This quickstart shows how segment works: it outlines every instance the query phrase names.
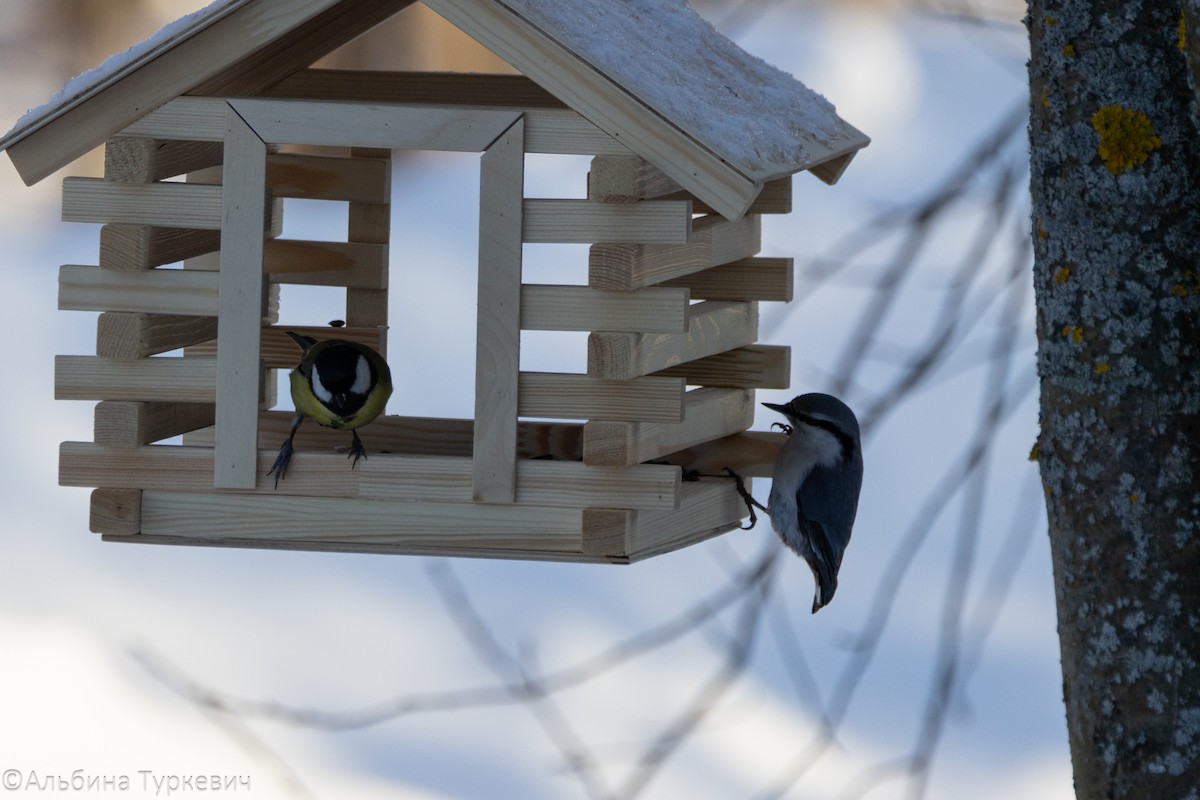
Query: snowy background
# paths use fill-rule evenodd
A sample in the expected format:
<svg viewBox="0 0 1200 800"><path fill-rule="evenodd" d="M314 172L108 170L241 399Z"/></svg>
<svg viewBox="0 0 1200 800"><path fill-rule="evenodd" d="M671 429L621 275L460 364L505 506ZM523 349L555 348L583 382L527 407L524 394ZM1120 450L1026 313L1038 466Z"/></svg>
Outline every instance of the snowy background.
<svg viewBox="0 0 1200 800"><path fill-rule="evenodd" d="M627 568L107 545L87 531L88 490L57 487L57 443L91 438L92 404L53 401L53 355L94 353L95 314L56 311L57 266L95 263L99 226L58 223L60 174L27 189L7 162L0 166L0 230L6 282L0 301L8 416L0 441L8 465L0 491L0 767L38 776L130 776L132 796L154 796L140 774L249 776L251 797L568 798L585 796L538 716L515 704L408 715L357 730L333 732L207 710L159 678L180 675L234 696L332 712L369 708L398 697L497 684L454 623L438 590L450 576L467 591L500 645L548 672L580 662L626 636L672 619L773 543L768 525ZM830 748L787 797L903 797L910 785L888 766L914 748L935 674L945 603L971 503L935 492L976 431L989 394L990 347L1013 317L1002 317L1014 244L1006 239L977 263L983 279L961 305L971 317L945 363L869 431L860 514L833 605L810 617L811 573L795 558L782 561L777 596L744 677L645 789L645 798L753 798L779 777L818 729L901 538L917 526L926 536L892 602L883 637ZM813 276L866 221L928 196L1023 99L1026 46L1015 19L985 26L865 4L765 6L749 17L704 11L749 51L792 73L836 104L840 115L873 138L835 188L799 175L793 215L765 223L763 255L797 257L799 299L790 308L764 306L763 340L793 346L793 392L761 392L758 399L782 402L798 391L829 390L874 284L892 261L904 229L875 228L879 240L828 281ZM1036 433L1032 294L1017 306L1016 363L1002 385L1022 401L994 432L971 577L963 601L962 662L926 791L927 798L1072 798L1062 706L1048 546L1035 466L1026 459ZM407 157L395 170L390 358L394 369L439 377L437 383L396 389L391 413L471 416L477 156ZM731 621L727 614L711 625L555 697L556 706L600 766L599 781L618 788L647 742L712 674ZM968 193L953 215L944 216L842 396L862 413L890 385L913 343L930 335L977 229L988 220L984 192ZM0 128L59 88L66 37L31 47L21 26L24 12L42 0L0 0ZM582 197L586 159L530 158L528 195ZM527 245L527 280L585 281L583 248ZM527 338L524 369L583 371L583 337ZM332 292L284 290L282 322L340 317ZM346 231L311 204L288 203L285 235L335 239ZM917 523L923 503L942 511L928 527ZM1025 140L1007 146L1008 162L1019 165ZM459 298L447 307L430 308L429 293ZM175 16L202 6L199 0L171 4ZM774 421L764 409L755 428Z"/></svg>

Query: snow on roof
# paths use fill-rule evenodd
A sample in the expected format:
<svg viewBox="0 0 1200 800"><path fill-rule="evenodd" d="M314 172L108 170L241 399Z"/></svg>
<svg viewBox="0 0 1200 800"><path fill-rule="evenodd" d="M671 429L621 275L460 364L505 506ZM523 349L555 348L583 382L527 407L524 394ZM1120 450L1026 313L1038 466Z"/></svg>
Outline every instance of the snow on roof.
<svg viewBox="0 0 1200 800"><path fill-rule="evenodd" d="M684 0L586 0L578 3L559 0L501 0L504 4L720 155L753 172L808 161L803 142L814 139L827 143L836 136L842 125L832 104L788 74L745 52L692 10Z"/></svg>
<svg viewBox="0 0 1200 800"><path fill-rule="evenodd" d="M51 114L76 97L110 81L134 63L194 26L198 31L202 26L197 22L202 18L209 18L214 21L221 16L225 7L243 0L214 0L206 6L163 26L153 35L123 52L112 55L99 65L71 79L47 101L38 107L28 110L1 139L6 139L15 132Z"/></svg>

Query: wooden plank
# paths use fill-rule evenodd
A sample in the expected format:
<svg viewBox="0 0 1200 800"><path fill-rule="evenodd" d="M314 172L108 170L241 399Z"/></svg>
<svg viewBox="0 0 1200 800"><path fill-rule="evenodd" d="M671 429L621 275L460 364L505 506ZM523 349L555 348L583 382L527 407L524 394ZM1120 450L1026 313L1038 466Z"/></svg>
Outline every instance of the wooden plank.
<svg viewBox="0 0 1200 800"><path fill-rule="evenodd" d="M344 327L335 329L328 327L287 325L279 327L266 327L261 329L260 354L263 363L267 368L291 370L297 366L301 357L300 351L293 340L285 334L289 331L321 340L328 339L339 339L375 347L381 334L377 328L356 328ZM218 351L218 342L211 338L188 348L187 356L215 357Z"/></svg>
<svg viewBox="0 0 1200 800"><path fill-rule="evenodd" d="M624 507L671 510L677 507L681 473L678 468L659 465L639 465L627 470L596 469L577 462L541 460L519 460L517 464L515 504L585 508L594 505L620 504ZM471 459L412 456L383 456L372 460L371 468L362 472L359 496L374 500L473 502Z"/></svg>
<svg viewBox="0 0 1200 800"><path fill-rule="evenodd" d="M331 157L305 154L270 154L267 163L267 182L275 196L282 197L369 203L386 203L390 201L391 181L390 158Z"/></svg>
<svg viewBox="0 0 1200 800"><path fill-rule="evenodd" d="M571 106L604 131L616 137L655 164L690 191L714 205L728 218L738 218L758 193L760 187L704 147L597 70L500 3L478 3L471 0L427 0L426 5Z"/></svg>
<svg viewBox="0 0 1200 800"><path fill-rule="evenodd" d="M356 147L415 149L468 152L482 152L520 116L519 111L407 106L376 104L242 98L228 101L265 142L274 144L333 145Z"/></svg>
<svg viewBox="0 0 1200 800"><path fill-rule="evenodd" d="M388 277L388 244L369 244L358 242L330 242L275 239L265 242L263 270L269 274L273 283L300 285L336 286L350 288L386 289Z"/></svg>
<svg viewBox="0 0 1200 800"><path fill-rule="evenodd" d="M215 417L214 405L207 403L171 403L115 401L102 401L96 405L94 416L94 438L97 445L119 448L133 448L159 441L213 425Z"/></svg>
<svg viewBox="0 0 1200 800"><path fill-rule="evenodd" d="M621 467L637 464L702 443L746 430L753 424L755 411L753 391L740 389L700 388L687 393L684 400L684 420L678 423L591 421L584 426L584 464L597 467Z"/></svg>
<svg viewBox="0 0 1200 800"><path fill-rule="evenodd" d="M60 444L60 485L68 486L135 487L142 489L210 493L234 496L246 493L356 498L372 501L436 502L472 504L472 458L374 453L352 469L343 453L298 451L286 478L275 489L273 481L262 481L255 489L237 490L216 489L212 486L213 450L204 447L163 445L129 446L122 444L67 442ZM576 507L619 504L629 508L671 510L677 507L682 474L678 466L640 465L628 470L595 469L578 462L521 460L517 503L529 506ZM260 471L265 474L275 459L276 449L261 449L257 452ZM349 440L347 432L341 431L344 442Z"/></svg>
<svg viewBox="0 0 1200 800"><path fill-rule="evenodd" d="M706 301L689 307L689 330L682 334L595 332L588 337L588 374L594 377L615 380L631 379L728 350L753 344L758 338L758 309L756 303L733 303L721 301Z"/></svg>
<svg viewBox="0 0 1200 800"><path fill-rule="evenodd" d="M668 280L755 255L761 247L761 217L753 215L732 222L713 215L694 220L692 241L683 245L640 245L602 244L591 247L589 258L589 285L594 288L624 290L662 283Z"/></svg>
<svg viewBox="0 0 1200 800"><path fill-rule="evenodd" d="M639 420L663 422L680 422L683 417L684 383L682 379L650 377L622 381L601 379L586 375L521 372L519 378L519 398L518 413L522 416L561 419L618 420Z"/></svg>
<svg viewBox="0 0 1200 800"><path fill-rule="evenodd" d="M59 273L59 310L122 311L216 317L218 312L218 292L219 272L170 269L133 272L105 270L98 267L78 265L63 265Z"/></svg>
<svg viewBox="0 0 1200 800"><path fill-rule="evenodd" d="M524 202L522 241L533 243L611 243L680 244L688 242L691 230L692 210L690 200L651 201L634 205L605 203L588 200L554 199L529 199Z"/></svg>
<svg viewBox="0 0 1200 800"><path fill-rule="evenodd" d="M630 563L692 545L737 528L747 509L736 491L732 480L720 478L705 478L700 480L685 482L681 489L680 509L674 512L609 509L586 509L583 515L583 549L585 553L606 557L614 563Z"/></svg>
<svg viewBox="0 0 1200 800"><path fill-rule="evenodd" d="M754 389L789 389L791 370L790 347L754 344L691 361L654 372L656 376L683 377L689 385L697 385Z"/></svg>
<svg viewBox="0 0 1200 800"><path fill-rule="evenodd" d="M654 287L626 292L596 290L581 286L525 284L521 293L521 330L665 332L686 332L688 323L689 290L683 289Z"/></svg>
<svg viewBox="0 0 1200 800"><path fill-rule="evenodd" d="M106 400L171 401L209 403L216 401L216 383L217 367L215 359L161 357L130 361L121 361L93 356L73 356L61 355L55 357L55 400Z"/></svg>
<svg viewBox="0 0 1200 800"><path fill-rule="evenodd" d="M524 112L526 123L526 153L582 155L607 154L629 156L632 152L619 141L608 135L574 111L567 109L531 109ZM122 131L122 135L162 139L187 139L222 140L224 127L223 116L224 101L216 98L181 97L168 103Z"/></svg>
<svg viewBox="0 0 1200 800"><path fill-rule="evenodd" d="M383 259L380 278L370 286L351 286L346 289L346 321L351 326L376 329L378 335L372 344L386 359L387 351L388 301L387 284L387 249L391 232L390 179L391 151L359 148L351 148L351 157L371 158L388 162L388 176L381 203L351 202L348 208L348 239L350 243L383 247Z"/></svg>
<svg viewBox="0 0 1200 800"><path fill-rule="evenodd" d="M219 319L216 388L216 440L214 450L214 486L228 488L254 488L257 480L257 425L261 372L259 347L263 298L263 253L264 232L260 224L265 211L266 144L232 106L226 114L225 162L226 171L222 194L220 270L219 274Z"/></svg>
<svg viewBox="0 0 1200 800"><path fill-rule="evenodd" d="M221 144L217 142L178 140L157 140L128 137L112 137L105 143L104 178L108 181L131 183L150 183L220 164L223 156Z"/></svg>
<svg viewBox="0 0 1200 800"><path fill-rule="evenodd" d="M360 34L410 4L413 0L312 0L299 4L286 0L234 0L212 10L201 21L178 31L123 67L105 74L103 78L71 99L54 107L49 114L32 120L2 142L25 182L31 185L86 152L150 110L188 91L217 96L247 95L272 84Z"/></svg>
<svg viewBox="0 0 1200 800"><path fill-rule="evenodd" d="M701 214L717 213L712 207L692 195L658 169L639 157L597 156L592 162L588 179L588 198L604 202L628 203L652 199L692 199L694 213ZM750 214L789 214L792 210L791 176L766 183L746 212Z"/></svg>
<svg viewBox="0 0 1200 800"><path fill-rule="evenodd" d="M91 494L89 528L92 532L118 536L129 536L140 532L141 491L136 489L113 488L115 489L96 489Z"/></svg>
<svg viewBox="0 0 1200 800"><path fill-rule="evenodd" d="M657 285L668 287L690 288L694 299L710 300L791 302L793 298L794 276L794 261L790 258L757 257L743 259L677 278L664 281Z"/></svg>
<svg viewBox="0 0 1200 800"><path fill-rule="evenodd" d="M264 97L287 99L334 100L349 102L464 105L490 107L535 108L566 108L563 103L533 81L523 75L434 72L403 72L327 69L305 69L294 73L260 93Z"/></svg>
<svg viewBox="0 0 1200 800"><path fill-rule="evenodd" d="M143 492L141 529L143 534L176 536L368 543L395 545L418 545L446 555L473 548L580 551L582 511L577 509L519 505L496 505L465 503L413 503L273 495L208 494L148 491Z"/></svg>
<svg viewBox="0 0 1200 800"><path fill-rule="evenodd" d="M141 271L218 251L220 246L220 232L216 230L202 230L156 227L145 225L108 224L101 227L99 265L106 270L131 271Z"/></svg>
<svg viewBox="0 0 1200 800"><path fill-rule="evenodd" d="M67 177L63 183L62 219L69 222L139 224L168 227L216 230L221 228L221 190L219 186L179 183L125 184L90 178Z"/></svg>
<svg viewBox="0 0 1200 800"><path fill-rule="evenodd" d="M744 476L771 478L782 446L786 439L785 433L774 431L748 431L708 442L667 455L663 460L668 463L680 465L684 470L706 474L719 475L726 466Z"/></svg>
<svg viewBox="0 0 1200 800"><path fill-rule="evenodd" d="M480 188L477 331L476 359L473 498L478 502L513 503L516 494L516 427L518 412L518 380L520 349L520 315L522 256L522 210L524 191L524 120L518 119L486 151L481 160Z"/></svg>
<svg viewBox="0 0 1200 800"><path fill-rule="evenodd" d="M439 455L471 457L473 441L473 420L463 419L423 418L382 415L370 424L368 443L371 452L417 455ZM551 459L563 461L581 461L583 424L522 421L518 423L518 459ZM276 450L288 434L293 416L291 411L269 411L260 413L259 449ZM346 446L346 432L306 424L295 439L295 449L300 450L331 450ZM186 443L210 448L214 440L212 430L204 430L188 436Z"/></svg>
<svg viewBox="0 0 1200 800"><path fill-rule="evenodd" d="M96 352L98 356L121 360L140 359L214 339L217 334L217 321L216 317L114 312L104 312L97 319L97 337Z"/></svg>

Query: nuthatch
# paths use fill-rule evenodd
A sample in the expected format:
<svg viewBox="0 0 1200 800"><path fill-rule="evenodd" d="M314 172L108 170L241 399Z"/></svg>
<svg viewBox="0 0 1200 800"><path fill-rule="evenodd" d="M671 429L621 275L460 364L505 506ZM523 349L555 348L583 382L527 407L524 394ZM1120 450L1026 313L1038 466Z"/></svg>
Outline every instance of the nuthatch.
<svg viewBox="0 0 1200 800"><path fill-rule="evenodd" d="M337 339L320 341L288 331L286 332L302 350L300 364L290 373L290 391L296 411L288 438L284 443L268 475L276 474L275 486L285 476L293 450L293 439L305 416L310 417L319 424L326 427L351 430L353 438L348 457L353 456L352 468L366 452L355 430L376 418L384 409L393 389L389 367L381 355L366 345Z"/></svg>
<svg viewBox="0 0 1200 800"><path fill-rule="evenodd" d="M788 434L775 466L767 510L775 530L785 544L806 560L813 573L816 585L813 613L830 602L837 588L837 576L855 519L863 472L859 425L853 411L837 398L821 393L799 395L785 405L762 404L785 415L789 425L780 425Z"/></svg>

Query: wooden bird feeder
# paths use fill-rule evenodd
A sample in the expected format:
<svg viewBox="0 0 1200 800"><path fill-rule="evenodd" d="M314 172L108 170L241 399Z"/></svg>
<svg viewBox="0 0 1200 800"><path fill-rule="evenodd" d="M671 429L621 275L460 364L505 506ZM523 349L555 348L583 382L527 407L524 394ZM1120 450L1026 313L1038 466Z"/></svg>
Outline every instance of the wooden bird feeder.
<svg viewBox="0 0 1200 800"><path fill-rule="evenodd" d="M766 76L807 106L764 105L755 82L770 69L715 33L676 0L649 18L621 0L555 3L532 0L425 0L425 5L515 67L521 75L394 73L311 69L316 60L412 4L412 0L226 0L184 20L72 85L0 140L25 182L32 185L103 142L105 178L68 177L63 184L63 219L102 225L97 266L61 266L59 308L99 312L96 355L57 357L54 390L58 399L97 401L93 442L64 442L60 452L60 484L93 488L90 527L111 541L628 563L736 528L746 509L728 479L681 480L684 469L769 476L782 434L751 433L755 388L788 388L789 348L757 344L759 301L787 302L792 292L792 260L759 257L761 215L791 211L791 174L806 170L832 184L868 139L787 75ZM365 342L386 354L391 157L403 148L481 153L475 420L382 416L362 431L371 455L352 470L341 452L347 434L306 424L291 469L277 488L266 475L292 416L275 406L275 370L293 368L299 353L276 322L280 283L345 287L345 327L333 333L322 319L290 331ZM592 155L587 200L527 198L522 187L525 153ZM280 239L282 197L348 201L348 241L335 243ZM590 243L588 286L523 284L522 246L542 242ZM591 331L578 375L519 371L522 330ZM399 386L405 381L403 352L389 359ZM183 445L158 443L182 434Z"/></svg>

